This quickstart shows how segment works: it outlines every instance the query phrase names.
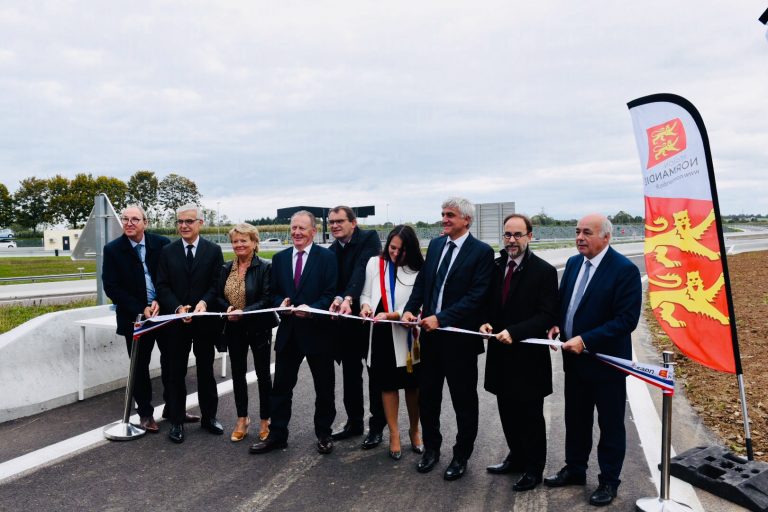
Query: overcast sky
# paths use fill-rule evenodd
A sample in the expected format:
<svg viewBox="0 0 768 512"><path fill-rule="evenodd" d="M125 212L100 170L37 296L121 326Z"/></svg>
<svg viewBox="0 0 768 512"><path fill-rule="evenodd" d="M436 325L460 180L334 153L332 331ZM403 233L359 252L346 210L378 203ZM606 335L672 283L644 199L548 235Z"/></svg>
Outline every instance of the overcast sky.
<svg viewBox="0 0 768 512"><path fill-rule="evenodd" d="M572 219L590 211L643 213L642 180L627 101L653 93L670 92L686 97L700 110L709 132L723 213L768 212L765 171L768 154L768 42L758 18L768 4L764 1L540 1L302 1L0 2L0 180L13 192L24 177L73 176L80 171L126 179L137 170L150 169L161 178L174 171L197 182L206 205L235 220L273 215L282 206L376 205L378 215L368 221L438 220L441 199L460 194L476 202L515 201L518 211Z"/></svg>

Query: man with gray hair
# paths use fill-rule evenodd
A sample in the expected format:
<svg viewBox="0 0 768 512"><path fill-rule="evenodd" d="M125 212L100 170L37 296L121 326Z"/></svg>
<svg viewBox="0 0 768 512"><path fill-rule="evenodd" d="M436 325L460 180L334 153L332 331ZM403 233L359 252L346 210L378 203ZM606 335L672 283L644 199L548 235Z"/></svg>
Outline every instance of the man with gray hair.
<svg viewBox="0 0 768 512"><path fill-rule="evenodd" d="M162 314L175 314L207 311L208 305L215 303L217 278L224 262L221 247L199 236L204 221L201 208L194 204L186 204L176 210L177 229L181 238L167 245L161 254L158 273L157 294ZM181 322L173 322L166 328L170 343L171 391L167 405L169 419L171 423L169 438L176 443L184 442L184 432L186 393L185 381L190 349L195 352L199 400L201 412L201 427L216 435L223 435L223 427L216 418L218 399L217 389L213 371L215 331L215 323L204 317L187 317Z"/></svg>
<svg viewBox="0 0 768 512"><path fill-rule="evenodd" d="M120 218L124 234L105 245L102 278L105 292L116 307L117 334L125 336L129 356L133 346L133 324L140 313L145 319L157 315L160 310L156 295L157 270L162 248L171 242L168 238L144 232L148 225L146 213L139 205L128 205L121 213ZM154 408L151 404L152 390L149 367L153 349L156 341L160 351L161 378L166 402L169 394L168 377L168 354L163 331L155 330L144 334L139 341L134 380L133 394L140 420L140 426L150 433L156 433L160 431L153 415Z"/></svg>
<svg viewBox="0 0 768 512"><path fill-rule="evenodd" d="M550 329L550 338L559 333L565 342L562 346L563 354L566 440L565 445L565 466L557 473L545 479L544 484L552 488L570 485L585 485L589 458L592 447L594 413L596 409L600 436L597 450L597 457L600 470L597 489L590 496L589 503L595 506L609 505L616 496L626 449L625 414L626 390L626 374L602 363L595 358L584 355L584 351L628 359L632 358L631 335L639 320L642 297L642 288L638 266L610 247L612 224L603 214L589 214L579 221L576 230L576 245L579 253L568 260L560 284L560 308L558 325Z"/></svg>
<svg viewBox="0 0 768 512"><path fill-rule="evenodd" d="M453 197L442 204L442 221L444 235L430 241L424 266L418 275L402 318L406 322L415 321L421 313L421 374L419 404L425 450L416 470L424 474L431 471L439 460L442 437L440 430L440 418L443 384L447 380L456 417L458 431L451 461L444 474L445 480L455 480L463 476L477 436L479 411L477 388L478 375L477 356L484 351L483 340L477 336L437 330L438 327L455 327L477 331L487 318L485 310L494 267L494 253L491 247L470 235L469 229L475 214L474 205L466 199Z"/></svg>

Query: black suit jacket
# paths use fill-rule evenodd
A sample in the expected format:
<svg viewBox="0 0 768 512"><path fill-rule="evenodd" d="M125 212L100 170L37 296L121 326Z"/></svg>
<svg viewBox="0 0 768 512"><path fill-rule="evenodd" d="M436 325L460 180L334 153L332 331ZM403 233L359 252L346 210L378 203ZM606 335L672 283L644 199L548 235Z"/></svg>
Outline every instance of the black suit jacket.
<svg viewBox="0 0 768 512"><path fill-rule="evenodd" d="M642 299L642 287L638 267L610 246L588 285L573 319L573 333L566 333L570 338L580 334L589 353L600 353L627 359L632 358L631 333L636 328L639 318ZM563 363L565 372L573 372L582 379L594 381L623 379L627 375L585 354L578 355L563 352ZM568 260L560 285L560 328L564 328L568 307L576 285L576 279L585 258L581 255L575 255Z"/></svg>
<svg viewBox="0 0 768 512"><path fill-rule="evenodd" d="M494 394L506 393L521 400L546 396L552 393L552 376L549 346L519 343L526 338L545 338L548 329L556 324L558 311L558 287L557 272L554 267L528 250L512 278L506 302L502 304L504 273L508 260L508 253L504 249L497 260L489 309L492 313L491 322L496 333L506 329L514 340L511 345L504 344L494 338L489 339L486 360L485 389Z"/></svg>
<svg viewBox="0 0 768 512"><path fill-rule="evenodd" d="M271 262L254 255L250 265L246 272L244 279L245 285L246 305L242 311L253 311L272 307L271 278ZM249 333L256 333L270 329L278 324L274 312L243 316L235 325L237 331L246 331L246 337ZM230 304L224 293L226 282L232 270L234 260L226 263L221 267L217 284L217 296L215 304L215 311L226 312Z"/></svg>
<svg viewBox="0 0 768 512"><path fill-rule="evenodd" d="M186 249L183 239L179 239L169 244L163 249L160 259L158 271L157 294L162 314L168 314L175 313L179 306L190 305L193 309L200 300L205 301L209 310L216 310L216 285L220 270L224 262L221 247L201 237L200 238L191 270L187 268L186 259Z"/></svg>
<svg viewBox="0 0 768 512"><path fill-rule="evenodd" d="M304 305L327 311L335 296L337 281L337 266L334 253L313 243L305 263L298 288L294 287L292 256L292 247L277 253L272 260L271 286L274 306L278 307L286 297L290 298L292 306ZM322 316L307 318L298 318L292 315L283 315L276 335L275 350L280 352L292 338L297 342L300 350L305 354L331 353L332 349L332 339L328 317Z"/></svg>
<svg viewBox="0 0 768 512"><path fill-rule="evenodd" d="M441 311L437 315L440 327L454 326L462 329L478 330L487 318L486 305L494 268L494 253L491 247L469 234L457 255L445 279ZM404 309L415 315L421 310L423 318L433 315L435 311L430 310L435 279L442 252L448 237L442 236L430 241L423 269L418 274L410 298ZM464 344L471 343L478 354L484 351L483 338L475 337L472 341L460 340Z"/></svg>
<svg viewBox="0 0 768 512"><path fill-rule="evenodd" d="M365 282L365 268L370 258L381 253L381 242L376 231L370 230L362 230L356 227L349 242L343 248L339 241L335 240L329 249L336 256L338 273L336 290L338 295L344 297L350 295L353 299L353 312L359 312L359 298Z"/></svg>
<svg viewBox="0 0 768 512"><path fill-rule="evenodd" d="M143 266L128 237L124 234L105 245L102 272L102 279L105 292L116 306L117 334L126 335L133 333L133 324L138 314L142 314L147 304L147 292ZM160 257L163 247L170 243L169 238L145 232L145 261L155 288L157 291L157 273Z"/></svg>

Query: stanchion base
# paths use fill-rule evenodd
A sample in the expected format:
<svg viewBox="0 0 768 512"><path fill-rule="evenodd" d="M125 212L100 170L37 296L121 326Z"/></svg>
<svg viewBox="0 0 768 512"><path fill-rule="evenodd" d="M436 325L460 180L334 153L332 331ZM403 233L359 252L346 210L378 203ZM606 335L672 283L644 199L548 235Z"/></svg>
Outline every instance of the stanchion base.
<svg viewBox="0 0 768 512"><path fill-rule="evenodd" d="M127 423L121 421L117 421L105 427L103 431L105 438L114 441L127 441L140 438L146 434L146 430L140 427Z"/></svg>
<svg viewBox="0 0 768 512"><path fill-rule="evenodd" d="M692 511L693 509L688 505L670 500L663 500L659 497L640 498L636 502L636 510L647 512L683 512Z"/></svg>

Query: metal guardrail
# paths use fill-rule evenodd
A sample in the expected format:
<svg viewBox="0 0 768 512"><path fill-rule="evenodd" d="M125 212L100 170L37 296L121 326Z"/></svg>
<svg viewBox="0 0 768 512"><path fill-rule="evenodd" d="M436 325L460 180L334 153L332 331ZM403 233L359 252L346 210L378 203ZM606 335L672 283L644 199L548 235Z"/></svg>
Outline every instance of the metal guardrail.
<svg viewBox="0 0 768 512"><path fill-rule="evenodd" d="M89 277L96 277L96 272L81 272L77 273L34 276L23 276L0 278L0 283L4 283L20 281L30 282L41 281L76 279L83 279Z"/></svg>

